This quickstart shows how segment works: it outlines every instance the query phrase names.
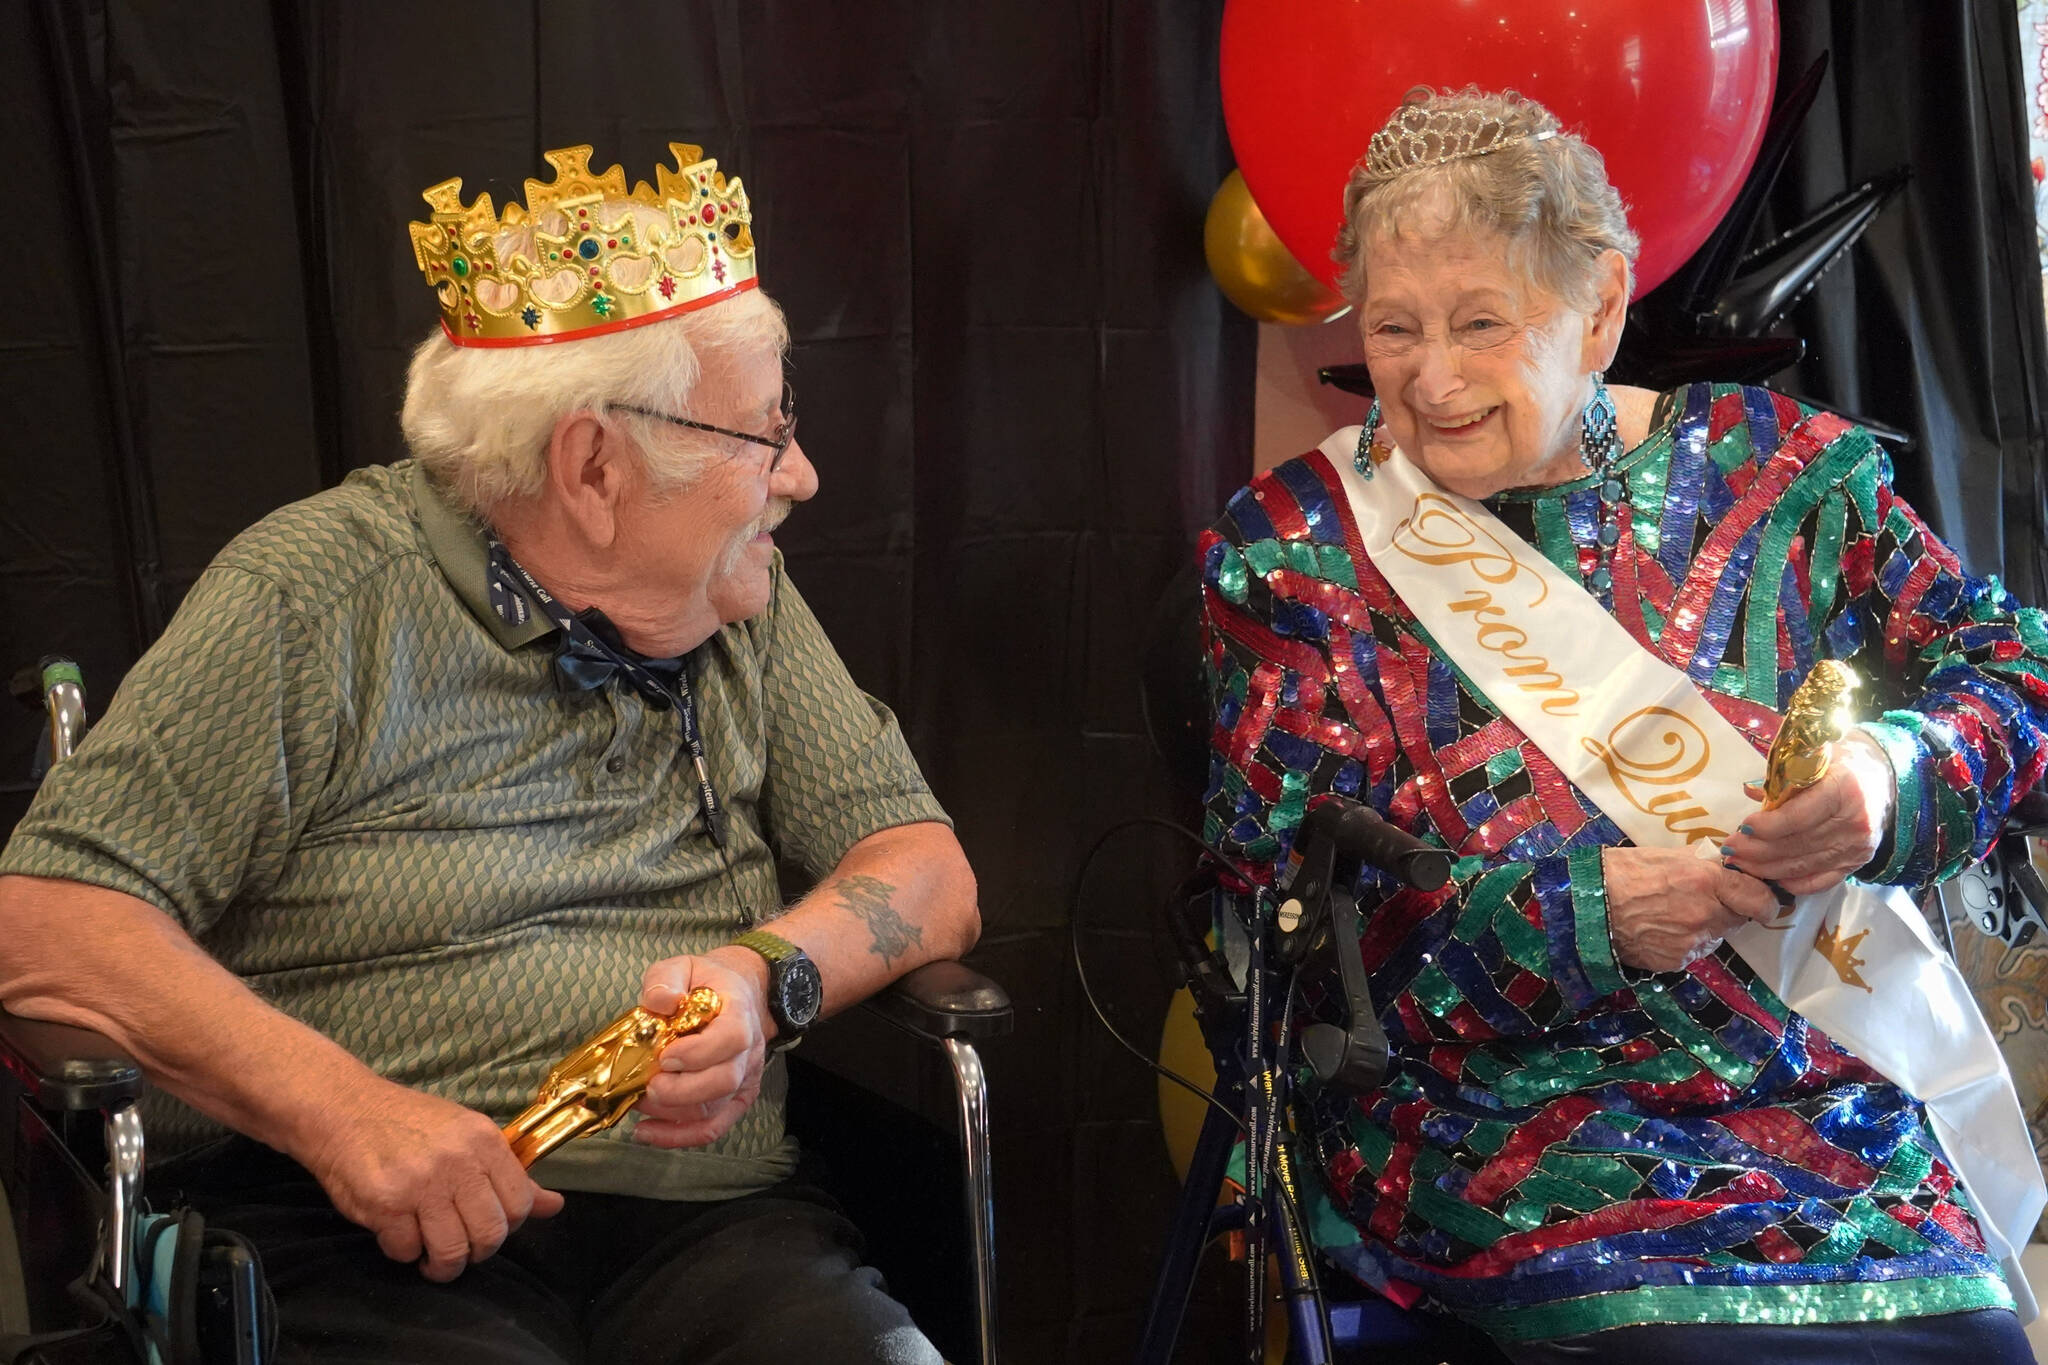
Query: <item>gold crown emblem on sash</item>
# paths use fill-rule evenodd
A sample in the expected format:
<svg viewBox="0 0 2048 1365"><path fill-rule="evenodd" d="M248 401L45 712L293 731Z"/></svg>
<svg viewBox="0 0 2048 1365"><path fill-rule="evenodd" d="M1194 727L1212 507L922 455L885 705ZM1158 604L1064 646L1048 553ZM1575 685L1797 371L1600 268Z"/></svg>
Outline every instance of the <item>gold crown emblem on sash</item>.
<svg viewBox="0 0 2048 1365"><path fill-rule="evenodd" d="M525 180L525 204L509 203L500 219L487 193L465 207L458 177L424 190L431 220L409 224L417 265L437 295L448 340L462 346L505 346L541 344L622 330L702 307L758 285L748 197L740 180L725 177L697 145L670 143L678 167L657 166L654 188L641 181L629 193L621 167L593 173L589 144L546 151L553 181Z"/></svg>

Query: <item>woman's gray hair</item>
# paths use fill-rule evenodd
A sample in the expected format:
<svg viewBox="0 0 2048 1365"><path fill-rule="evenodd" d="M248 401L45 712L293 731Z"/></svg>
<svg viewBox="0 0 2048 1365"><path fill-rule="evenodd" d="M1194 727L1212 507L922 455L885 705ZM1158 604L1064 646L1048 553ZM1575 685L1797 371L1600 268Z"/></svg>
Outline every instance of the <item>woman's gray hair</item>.
<svg viewBox="0 0 2048 1365"><path fill-rule="evenodd" d="M689 403L710 361L786 351L789 332L781 310L766 294L755 288L713 305L666 320L606 335L533 346L482 348L453 345L438 327L413 353L401 421L409 448L451 500L487 523L501 502L538 493L545 482L547 451L559 419L582 408L596 411L609 426L626 431L645 454L649 480L658 488L672 488L694 478L716 450L712 442L671 424L614 410L625 403L679 416L692 416Z"/></svg>
<svg viewBox="0 0 2048 1365"><path fill-rule="evenodd" d="M1583 309L1595 305L1598 258L1609 249L1619 251L1628 263L1630 290L1639 244L1619 194L1608 180L1602 155L1577 135L1566 131L1545 107L1508 89L1495 94L1468 87L1457 92L1413 88L1375 139L1375 155L1354 167L1344 195L1344 224L1332 255L1341 267L1340 290L1354 306L1365 300L1365 243L1412 226L1408 216L1425 201L1448 218L1435 226L1487 230L1507 238L1520 266L1546 291ZM1483 131L1437 159L1434 141L1405 134L1418 127Z"/></svg>

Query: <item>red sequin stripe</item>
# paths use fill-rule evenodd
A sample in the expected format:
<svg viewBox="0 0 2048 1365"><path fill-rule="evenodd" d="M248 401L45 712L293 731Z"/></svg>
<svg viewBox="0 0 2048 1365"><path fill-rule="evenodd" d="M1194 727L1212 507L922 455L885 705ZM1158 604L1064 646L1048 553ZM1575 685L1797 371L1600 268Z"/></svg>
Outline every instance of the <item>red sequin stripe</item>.
<svg viewBox="0 0 2048 1365"><path fill-rule="evenodd" d="M1255 499L1281 539L1302 540L1309 537L1309 528L1290 490L1281 480L1269 474L1254 480L1252 490Z"/></svg>
<svg viewBox="0 0 2048 1365"><path fill-rule="evenodd" d="M1535 796L1549 820L1566 839L1575 834L1592 818L1576 798L1570 783L1549 757L1533 744L1523 743L1521 750Z"/></svg>
<svg viewBox="0 0 2048 1365"><path fill-rule="evenodd" d="M1639 553L1633 531L1633 505L1625 500L1616 509L1616 521L1619 537L1612 561L1614 613L1617 620L1645 650L1653 649L1642 607L1638 565Z"/></svg>
<svg viewBox="0 0 2048 1365"><path fill-rule="evenodd" d="M1402 634L1400 651L1390 658L1388 651L1381 651L1380 679L1400 746L1415 767L1415 795L1448 845L1460 848L1470 829L1452 799L1427 738L1423 698L1428 680L1429 653L1412 636Z"/></svg>
<svg viewBox="0 0 2048 1365"><path fill-rule="evenodd" d="M1375 785L1382 781L1390 770L1398 753L1398 740L1379 703L1354 666L1352 636L1343 626L1334 624L1330 628L1331 667L1338 696L1354 727L1363 736L1369 779Z"/></svg>
<svg viewBox="0 0 2048 1365"><path fill-rule="evenodd" d="M1314 607L1330 618L1354 629L1370 629L1371 623L1367 604L1357 595L1336 584L1286 569L1274 571L1267 581L1276 595Z"/></svg>
<svg viewBox="0 0 2048 1365"><path fill-rule="evenodd" d="M1461 1196L1466 1202L1481 1206L1491 1205L1532 1173L1547 1147L1570 1136L1593 1114L1600 1111L1602 1103L1587 1095L1567 1095L1544 1106L1536 1116L1520 1124L1504 1143L1498 1153L1477 1171Z"/></svg>
<svg viewBox="0 0 2048 1365"><path fill-rule="evenodd" d="M1776 1264L1796 1263L1803 1259L1804 1252L1794 1240L1780 1228L1774 1225L1765 1227L1752 1238L1752 1242L1765 1259Z"/></svg>
<svg viewBox="0 0 2048 1365"><path fill-rule="evenodd" d="M1360 935L1361 956L1367 971L1378 970L1393 953L1398 950L1421 922L1439 911L1456 893L1458 883L1452 882L1434 892L1422 892L1410 889L1400 891L1372 911ZM1427 1029L1415 1035L1420 1041L1434 1037L1433 1031ZM1410 998L1404 993L1402 999Z"/></svg>
<svg viewBox="0 0 2048 1365"><path fill-rule="evenodd" d="M1436 1273L1459 1278L1479 1279L1511 1273L1523 1262L1565 1246L1633 1232L1660 1230L1689 1222L1718 1211L1718 1206L1697 1200L1644 1200L1625 1201L1554 1225L1505 1236L1467 1260L1452 1266L1434 1268Z"/></svg>
<svg viewBox="0 0 2048 1365"><path fill-rule="evenodd" d="M1772 391L1769 395L1777 415L1777 424L1781 431L1789 430L1805 417L1805 411L1797 401L1783 394Z"/></svg>
<svg viewBox="0 0 2048 1365"><path fill-rule="evenodd" d="M1244 779L1246 786L1270 806L1278 802L1284 790L1280 776L1264 763L1256 762L1244 762L1236 765L1237 770ZM1257 739L1262 743L1267 730L1262 730Z"/></svg>
<svg viewBox="0 0 2048 1365"><path fill-rule="evenodd" d="M1421 1146L1420 1124L1432 1107L1426 1100L1417 1100L1397 1106L1391 1113L1390 1122L1395 1138L1395 1144L1374 1188L1380 1197L1374 1209L1369 1227L1384 1240L1391 1241L1398 1231L1407 1205L1408 1193L1412 1183L1412 1164Z"/></svg>
<svg viewBox="0 0 2048 1365"><path fill-rule="evenodd" d="M1960 559L1954 550L1933 534L1925 522L1913 508L1898 497L1889 484L1881 484L1877 511L1880 528L1895 513L1903 517L1920 535L1923 552L1949 574L1960 576L1963 572Z"/></svg>
<svg viewBox="0 0 2048 1365"><path fill-rule="evenodd" d="M1703 1067L1699 1072L1684 1081L1669 1083L1629 1082L1624 1084L1623 1091L1638 1104L1663 1107L1661 1112L1674 1106L1684 1109L1708 1108L1726 1105L1735 1098L1735 1089Z"/></svg>
<svg viewBox="0 0 2048 1365"><path fill-rule="evenodd" d="M1247 769L1253 766L1251 761L1261 744L1277 706L1282 674L1281 666L1268 661L1257 665L1250 678L1246 700L1236 725L1216 748L1234 768Z"/></svg>
<svg viewBox="0 0 2048 1365"><path fill-rule="evenodd" d="M1691 661L1711 603L1739 540L1774 509L1781 495L1815 456L1846 429L1848 424L1830 414L1817 414L1786 434L1750 489L1711 531L1686 575L1662 639L1663 652L1681 668Z"/></svg>
<svg viewBox="0 0 2048 1365"><path fill-rule="evenodd" d="M1676 592L1675 586L1659 561L1638 545L1632 559L1638 585L1637 596L1646 601L1668 622ZM1660 646L1658 652L1669 660L1670 656Z"/></svg>
<svg viewBox="0 0 2048 1365"><path fill-rule="evenodd" d="M1460 1038L1472 1041L1485 1041L1499 1038L1501 1034L1478 1013L1475 1007L1468 1002L1460 1001L1443 1017Z"/></svg>
<svg viewBox="0 0 2048 1365"><path fill-rule="evenodd" d="M1524 795L1504 807L1474 830L1459 846L1460 853L1466 856L1482 854L1491 858L1516 837L1544 821L1544 809L1533 795Z"/></svg>
<svg viewBox="0 0 2048 1365"><path fill-rule="evenodd" d="M1876 1181L1877 1172L1863 1162L1823 1139L1799 1114L1780 1108L1767 1108L1715 1116L1712 1120L1752 1147L1792 1163L1849 1190L1864 1190Z"/></svg>
<svg viewBox="0 0 2048 1365"><path fill-rule="evenodd" d="M1550 984L1545 978L1523 969L1518 969L1516 976L1500 993L1508 1002L1525 1011L1540 998Z"/></svg>
<svg viewBox="0 0 2048 1365"><path fill-rule="evenodd" d="M1782 1039L1785 1024L1762 1008L1734 974L1716 957L1709 955L1696 960L1688 971L1731 1010L1767 1031L1775 1039Z"/></svg>
<svg viewBox="0 0 2048 1365"><path fill-rule="evenodd" d="M1930 557L1923 557L1914 563L1892 606L1885 628L1885 656L1888 665L1896 669L1902 666L1910 649L1926 643L1936 628L1934 623L1914 620L1914 612L1942 568Z"/></svg>
<svg viewBox="0 0 2048 1365"><path fill-rule="evenodd" d="M1284 708L1274 715L1275 728L1312 741L1324 748L1353 758L1367 746L1364 737L1348 726L1320 715L1295 708Z"/></svg>
<svg viewBox="0 0 2048 1365"><path fill-rule="evenodd" d="M1248 613L1230 604L1218 594L1204 588L1210 619L1223 635L1244 645L1259 659L1277 663L1300 674L1304 684L1320 689L1327 682L1327 663L1323 654L1313 646L1301 641L1281 637Z"/></svg>
<svg viewBox="0 0 2048 1365"><path fill-rule="evenodd" d="M1427 1044L1436 1038L1436 1031L1429 1023L1425 1014L1410 994L1404 993L1395 998L1395 1010L1409 1038L1420 1044ZM1369 971L1380 965L1372 958L1367 956L1366 965ZM1376 916L1385 914L1387 907L1382 905ZM1396 900L1408 899L1418 893L1409 893Z"/></svg>
<svg viewBox="0 0 2048 1365"><path fill-rule="evenodd" d="M1353 1197L1353 1186L1356 1179L1365 1169L1364 1161L1355 1148L1345 1146L1331 1156L1324 1169L1336 1202L1340 1208L1349 1205Z"/></svg>
<svg viewBox="0 0 2048 1365"><path fill-rule="evenodd" d="M1786 1196L1785 1186L1767 1172L1751 1169L1719 1189L1696 1197L1704 1202L1718 1204L1748 1203L1775 1200Z"/></svg>
<svg viewBox="0 0 2048 1365"><path fill-rule="evenodd" d="M1708 440L1710 444L1719 440L1732 428L1748 421L1742 393L1738 390L1724 395L1712 402L1709 412Z"/></svg>
<svg viewBox="0 0 2048 1365"><path fill-rule="evenodd" d="M1971 1250L1981 1254L1987 1250L1981 1231L1974 1218L1967 1212L1952 1202L1944 1201L1933 1207L1929 1216Z"/></svg>
<svg viewBox="0 0 2048 1365"><path fill-rule="evenodd" d="M1718 713L1740 732L1761 752L1766 752L1782 723L1782 717L1776 712L1761 704L1703 687L1698 691Z"/></svg>
<svg viewBox="0 0 2048 1365"><path fill-rule="evenodd" d="M1436 756L1442 771L1453 776L1460 775L1484 762L1494 755L1522 744L1525 736L1506 717L1500 717L1436 750Z"/></svg>

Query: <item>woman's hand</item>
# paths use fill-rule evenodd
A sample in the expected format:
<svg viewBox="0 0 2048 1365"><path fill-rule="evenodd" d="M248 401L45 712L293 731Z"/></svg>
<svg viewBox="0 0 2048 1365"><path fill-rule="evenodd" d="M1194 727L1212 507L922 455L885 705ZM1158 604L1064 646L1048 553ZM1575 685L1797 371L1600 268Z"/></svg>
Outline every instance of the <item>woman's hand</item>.
<svg viewBox="0 0 2048 1365"><path fill-rule="evenodd" d="M1862 731L1852 731L1843 740L1828 745L1830 761L1826 775L1773 810L1755 812L1723 849L1727 864L1754 877L1772 881L1796 896L1830 890L1873 858L1890 826L1897 782L1883 750Z"/></svg>
<svg viewBox="0 0 2048 1365"><path fill-rule="evenodd" d="M1771 890L1756 878L1704 858L1688 848L1674 849L1611 847L1603 851L1609 934L1617 958L1630 967L1659 972L1680 970L1714 950L1730 930L1748 921L1769 921L1779 908Z"/></svg>

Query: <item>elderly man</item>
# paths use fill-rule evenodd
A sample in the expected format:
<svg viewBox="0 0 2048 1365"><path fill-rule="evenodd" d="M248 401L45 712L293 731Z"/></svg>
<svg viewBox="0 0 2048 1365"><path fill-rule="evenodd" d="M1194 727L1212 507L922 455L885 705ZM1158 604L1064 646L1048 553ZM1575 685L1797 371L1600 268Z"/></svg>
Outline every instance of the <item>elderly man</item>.
<svg viewBox="0 0 2048 1365"><path fill-rule="evenodd" d="M818 483L796 436L780 310L757 288L747 196L690 146L651 188L588 169L589 147L549 153L553 183L528 181L526 205L462 204L459 180L433 187L413 247L442 308L442 327L413 357L403 421L415 459L371 470L266 518L222 551L76 757L52 775L0 862L0 999L15 1013L96 1027L132 1050L155 1083L153 1178L257 1241L277 1296L286 1357L389 1361L929 1361L938 1357L860 1261L857 1233L795 1174L779 1055L822 1012L845 1008L916 965L964 952L979 932L971 871L886 709L859 693L788 577L769 533ZM525 1172L500 1133L556 1060L627 1004L664 1014L701 985L725 1000L713 1024L668 1046L635 1123L571 1143ZM778 860L817 881L801 902L780 908Z"/></svg>

